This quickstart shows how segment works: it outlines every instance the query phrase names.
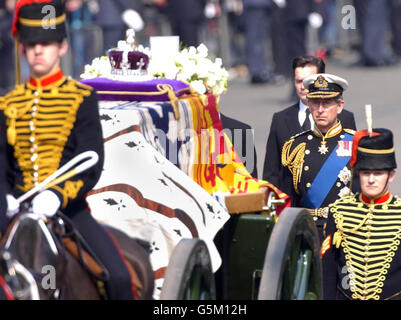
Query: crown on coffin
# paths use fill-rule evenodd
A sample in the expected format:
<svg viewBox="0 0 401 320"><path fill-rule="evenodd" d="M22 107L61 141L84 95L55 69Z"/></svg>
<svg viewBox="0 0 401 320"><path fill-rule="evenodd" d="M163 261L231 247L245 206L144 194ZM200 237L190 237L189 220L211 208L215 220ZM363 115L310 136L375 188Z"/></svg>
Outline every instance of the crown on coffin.
<svg viewBox="0 0 401 320"><path fill-rule="evenodd" d="M128 29L126 35L126 39L124 42L123 40L119 41L116 48L109 49L108 53L111 66L111 75L116 78L121 78L121 80L128 80L131 78L145 76L147 75L147 70L149 63L149 56L142 52L136 50L135 37L135 31L132 29Z"/></svg>

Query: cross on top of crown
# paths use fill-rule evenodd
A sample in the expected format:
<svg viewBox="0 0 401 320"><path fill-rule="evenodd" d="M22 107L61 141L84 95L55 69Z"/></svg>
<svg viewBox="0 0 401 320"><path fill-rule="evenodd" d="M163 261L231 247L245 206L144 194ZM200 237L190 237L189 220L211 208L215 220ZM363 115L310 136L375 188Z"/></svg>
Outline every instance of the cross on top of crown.
<svg viewBox="0 0 401 320"><path fill-rule="evenodd" d="M126 42L128 46L132 49L135 49L136 45L135 44L135 31L132 29L128 29L126 32Z"/></svg>

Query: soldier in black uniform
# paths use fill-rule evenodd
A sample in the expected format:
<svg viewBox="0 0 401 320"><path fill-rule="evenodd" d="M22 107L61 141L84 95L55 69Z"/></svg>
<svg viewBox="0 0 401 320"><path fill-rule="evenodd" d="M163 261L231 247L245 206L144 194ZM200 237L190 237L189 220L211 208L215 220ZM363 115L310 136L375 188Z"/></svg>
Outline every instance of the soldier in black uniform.
<svg viewBox="0 0 401 320"><path fill-rule="evenodd" d="M18 85L5 96L1 108L6 117L7 137L10 150L10 162L14 166L10 171L9 190L17 197L31 189L77 155L89 150L97 152L99 159L98 163L90 169L40 193L32 199L32 209L35 214L50 217L59 209L71 219L90 247L109 272L110 277L105 286L110 299L133 299L133 294L129 272L114 242L105 231L94 219L88 211L84 196L96 184L102 171L104 156L102 132L99 116L97 96L91 87L79 83L75 80L65 76L60 68L60 59L68 50L66 39L65 13L63 3L59 0L53 0L37 2L32 0L21 0L17 3L13 25L13 34L22 45L25 58L29 65L31 74L28 82Z"/></svg>
<svg viewBox="0 0 401 320"><path fill-rule="evenodd" d="M330 212L326 230L327 236L322 245L321 252L323 263L324 299L357 299L362 300L375 299L401 299L401 252L400 248L401 228L401 199L391 194L388 189L389 184L394 180L396 164L392 132L387 129L373 129L373 134L369 135L368 131L359 131L355 134L353 144L353 155L351 161L355 175L359 175L362 192L338 200L329 206Z"/></svg>
<svg viewBox="0 0 401 320"><path fill-rule="evenodd" d="M292 137L285 143L282 149L282 166L286 167L284 181L292 188L287 188L292 199L292 206L308 208L314 218L321 239L323 239L323 227L326 221L328 213L328 204L343 196L350 194L351 190L351 172L349 166L349 161L351 157L351 148L354 130L343 128L341 123L337 118L344 108L343 91L347 89L348 85L347 81L337 76L329 74L316 74L304 79L304 87L309 89L307 96L307 102L315 123L313 130L307 130Z"/></svg>

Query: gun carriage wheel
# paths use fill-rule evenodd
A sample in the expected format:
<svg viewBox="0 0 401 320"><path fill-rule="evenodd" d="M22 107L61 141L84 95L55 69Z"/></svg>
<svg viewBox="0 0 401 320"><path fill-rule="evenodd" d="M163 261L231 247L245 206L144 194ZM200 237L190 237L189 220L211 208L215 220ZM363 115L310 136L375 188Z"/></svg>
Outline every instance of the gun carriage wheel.
<svg viewBox="0 0 401 320"><path fill-rule="evenodd" d="M322 278L321 263L319 253L320 247L318 234L313 220L309 213L304 209L300 208L288 208L283 211L274 227L267 247L259 290L258 299L263 300L299 300L320 299L322 296Z"/></svg>
<svg viewBox="0 0 401 320"><path fill-rule="evenodd" d="M201 239L182 239L174 249L169 260L170 261L165 274L165 278L160 296L161 300L197 300L216 299L216 293L214 277L211 265L211 259L206 244Z"/></svg>

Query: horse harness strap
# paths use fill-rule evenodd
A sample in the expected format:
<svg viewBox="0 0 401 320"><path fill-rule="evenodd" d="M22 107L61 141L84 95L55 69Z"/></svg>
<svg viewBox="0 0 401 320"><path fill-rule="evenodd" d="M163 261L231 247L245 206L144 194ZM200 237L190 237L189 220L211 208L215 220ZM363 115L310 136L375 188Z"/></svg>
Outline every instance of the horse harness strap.
<svg viewBox="0 0 401 320"><path fill-rule="evenodd" d="M60 229L56 222L56 219L53 220L53 230L65 247L68 252L80 262L90 275L94 277L96 281L107 282L109 279L109 273L100 260L91 249L83 237L75 227L70 219L60 212L56 213L63 221L68 228L61 230Z"/></svg>
<svg viewBox="0 0 401 320"><path fill-rule="evenodd" d="M72 255L75 258L82 263L83 263L90 273L94 275L100 279L104 278L105 271L101 265L84 249L77 245L77 242L72 239L72 238L67 236L62 238L62 242L65 247Z"/></svg>

